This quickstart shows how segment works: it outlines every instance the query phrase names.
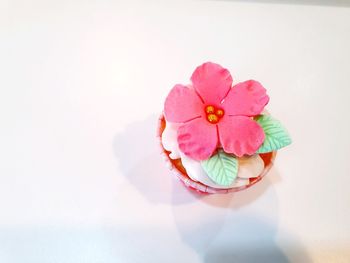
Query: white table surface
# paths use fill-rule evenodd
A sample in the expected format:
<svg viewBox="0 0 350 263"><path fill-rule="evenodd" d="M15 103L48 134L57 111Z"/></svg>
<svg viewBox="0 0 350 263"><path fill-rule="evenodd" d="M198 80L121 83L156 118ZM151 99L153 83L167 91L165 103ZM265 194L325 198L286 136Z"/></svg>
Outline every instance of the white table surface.
<svg viewBox="0 0 350 263"><path fill-rule="evenodd" d="M229 1L162 2L146 1L5 1L0 1L0 130L0 263L83 262L283 262L350 262L350 117L350 7L233 2ZM199 195L188 190L172 177L159 156L155 134L157 118L162 109L164 98L175 83L187 83L194 68L205 61L217 62L230 69L235 82L251 79L259 80L266 87L271 98L267 109L288 128L294 141L291 146L280 151L274 168L261 183L243 192L226 195Z"/></svg>

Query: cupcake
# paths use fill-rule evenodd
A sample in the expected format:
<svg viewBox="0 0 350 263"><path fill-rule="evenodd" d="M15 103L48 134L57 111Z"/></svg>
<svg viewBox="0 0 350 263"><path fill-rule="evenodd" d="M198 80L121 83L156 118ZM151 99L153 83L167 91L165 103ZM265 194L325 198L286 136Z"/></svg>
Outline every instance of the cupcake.
<svg viewBox="0 0 350 263"><path fill-rule="evenodd" d="M274 162L277 150L290 144L291 140L283 126L264 109L269 100L266 90L260 83L254 80L249 80L233 85L233 80L229 71L218 64L207 62L197 67L191 77L191 84L186 85L178 84L173 87L165 100L163 114L159 117L158 134L162 154L169 167L180 180L187 186L200 192L207 193L226 193L245 189L260 181L269 170Z"/></svg>

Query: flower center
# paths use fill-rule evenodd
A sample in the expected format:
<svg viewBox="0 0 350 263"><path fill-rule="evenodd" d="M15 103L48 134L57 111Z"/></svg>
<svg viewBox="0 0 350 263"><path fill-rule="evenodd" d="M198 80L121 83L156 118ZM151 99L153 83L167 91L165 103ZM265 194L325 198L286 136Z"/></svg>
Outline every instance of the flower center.
<svg viewBox="0 0 350 263"><path fill-rule="evenodd" d="M220 119L224 116L224 112L223 109L219 108L216 108L216 107L212 105L209 105L205 107L205 110L207 121L213 124L214 124L218 123Z"/></svg>

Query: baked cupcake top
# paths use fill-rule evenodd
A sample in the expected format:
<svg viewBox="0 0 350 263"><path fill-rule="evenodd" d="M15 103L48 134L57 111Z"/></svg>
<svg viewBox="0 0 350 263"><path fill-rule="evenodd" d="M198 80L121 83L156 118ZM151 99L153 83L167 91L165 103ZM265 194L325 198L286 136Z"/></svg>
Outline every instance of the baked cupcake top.
<svg viewBox="0 0 350 263"><path fill-rule="evenodd" d="M291 140L289 135L279 122L270 115L265 114L264 109L269 100L266 90L258 81L250 80L233 85L233 80L229 71L216 63L206 62L196 68L191 77L191 84L187 85L178 84L173 87L166 98L164 106L164 114L167 125L162 137L164 147L171 152L170 158L181 158L183 163L193 163L184 167L188 173L195 165L197 171L194 177L198 177L199 172L202 177L193 179L210 186L226 188L234 186L242 175L242 171L248 170L252 177L258 176L259 165L263 163L257 159L258 154L275 151L290 144ZM242 178L248 177L247 172ZM249 169L243 169L244 164Z"/></svg>

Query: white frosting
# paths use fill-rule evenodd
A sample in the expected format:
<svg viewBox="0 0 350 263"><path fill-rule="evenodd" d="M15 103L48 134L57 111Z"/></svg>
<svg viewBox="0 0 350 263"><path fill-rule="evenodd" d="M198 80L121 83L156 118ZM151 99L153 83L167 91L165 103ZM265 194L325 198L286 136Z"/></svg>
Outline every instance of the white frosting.
<svg viewBox="0 0 350 263"><path fill-rule="evenodd" d="M243 157L238 159L239 163L239 168L237 177L231 185L225 186L219 185L212 181L206 173L199 162L190 158L181 152L178 146L177 139L177 129L182 124L177 124L166 122L166 127L162 134L162 140L163 146L166 150L170 152L170 159L176 159L181 158L181 161L188 175L191 179L195 181L200 182L205 185L215 188L223 189L243 186L249 184L249 178L253 178L260 175L264 168L264 163L260 156L257 154L250 157Z"/></svg>
<svg viewBox="0 0 350 263"><path fill-rule="evenodd" d="M264 163L261 157L257 154L255 154L255 155L247 157L242 157L238 159L239 163L238 177L241 178L253 178L259 176L262 172L264 168Z"/></svg>
<svg viewBox="0 0 350 263"><path fill-rule="evenodd" d="M170 152L170 155L169 155L171 159L177 159L181 157L180 154L181 154L177 141L177 131L180 124L177 124L166 122L166 126L162 134L162 142L164 149L165 149Z"/></svg>

